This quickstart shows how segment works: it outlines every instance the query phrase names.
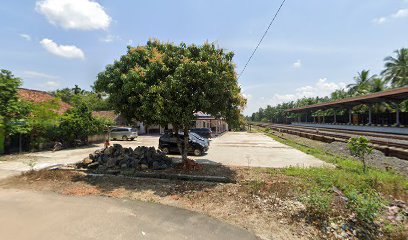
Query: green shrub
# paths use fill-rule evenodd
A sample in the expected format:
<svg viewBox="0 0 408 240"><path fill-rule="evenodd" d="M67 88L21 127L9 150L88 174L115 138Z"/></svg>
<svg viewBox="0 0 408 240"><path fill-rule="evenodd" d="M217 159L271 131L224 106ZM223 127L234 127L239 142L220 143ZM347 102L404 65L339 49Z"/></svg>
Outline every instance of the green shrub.
<svg viewBox="0 0 408 240"><path fill-rule="evenodd" d="M356 214L356 218L359 222L364 223L369 223L373 222L379 213L383 205L382 199L377 192L368 190L359 194L357 191L352 191L346 194L349 199L348 205L346 206Z"/></svg>
<svg viewBox="0 0 408 240"><path fill-rule="evenodd" d="M260 192L264 187L265 189L266 183L264 181L258 180L253 180L248 183L248 184L250 191L252 194L256 194Z"/></svg>
<svg viewBox="0 0 408 240"><path fill-rule="evenodd" d="M359 158L363 163L363 168L365 174L367 170L367 168L365 156L371 154L373 149L369 146L370 142L367 138L361 136L359 137L354 137L349 139L347 147L348 147L352 155L353 155Z"/></svg>
<svg viewBox="0 0 408 240"><path fill-rule="evenodd" d="M326 191L320 189L314 188L309 191L307 195L302 198L302 201L305 205L308 216L314 218L312 219L317 219L326 220L330 214L331 210L332 195Z"/></svg>

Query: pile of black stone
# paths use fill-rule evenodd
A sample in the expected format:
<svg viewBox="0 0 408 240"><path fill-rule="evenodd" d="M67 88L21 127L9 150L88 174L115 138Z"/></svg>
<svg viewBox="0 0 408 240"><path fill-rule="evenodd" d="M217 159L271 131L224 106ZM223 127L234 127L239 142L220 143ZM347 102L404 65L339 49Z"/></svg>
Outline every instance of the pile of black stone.
<svg viewBox="0 0 408 240"><path fill-rule="evenodd" d="M150 169L157 170L161 170L173 167L173 163L171 158L167 157L163 152L152 147L139 146L134 149L130 148L124 148L119 144L115 144L103 150L97 150L92 154L89 155L89 158L84 159L80 166L90 169L93 169L101 171L108 170L123 170L128 169L143 170Z"/></svg>

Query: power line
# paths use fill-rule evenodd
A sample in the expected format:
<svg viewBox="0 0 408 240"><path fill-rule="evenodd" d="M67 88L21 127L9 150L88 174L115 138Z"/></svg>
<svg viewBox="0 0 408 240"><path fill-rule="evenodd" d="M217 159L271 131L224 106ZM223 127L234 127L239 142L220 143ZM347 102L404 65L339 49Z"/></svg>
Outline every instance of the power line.
<svg viewBox="0 0 408 240"><path fill-rule="evenodd" d="M239 73L238 79L240 78L246 69L249 63L257 50L265 37L267 34L271 26L275 20L280 11L284 4L285 4L286 0L283 0L280 6L276 12L273 18L269 24L266 30L258 43L256 47L249 58L240 74Z"/></svg>

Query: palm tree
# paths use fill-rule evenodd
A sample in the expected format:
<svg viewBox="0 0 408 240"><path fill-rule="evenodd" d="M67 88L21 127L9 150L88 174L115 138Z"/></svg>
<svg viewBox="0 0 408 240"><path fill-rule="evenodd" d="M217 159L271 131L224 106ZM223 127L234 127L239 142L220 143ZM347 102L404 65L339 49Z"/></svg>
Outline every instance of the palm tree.
<svg viewBox="0 0 408 240"><path fill-rule="evenodd" d="M339 89L335 90L335 91L331 93L330 98L332 100L343 99L349 97L349 93L343 89Z"/></svg>
<svg viewBox="0 0 408 240"><path fill-rule="evenodd" d="M378 77L375 75L370 76L369 71L370 70L362 70L361 73L360 71L356 77L354 77L356 83L351 84L347 85L348 90L350 95L360 95L369 93L370 83L370 82L374 81L372 80Z"/></svg>
<svg viewBox="0 0 408 240"><path fill-rule="evenodd" d="M386 82L382 79L377 77L372 79L369 84L369 90L371 93L384 91L386 88Z"/></svg>
<svg viewBox="0 0 408 240"><path fill-rule="evenodd" d="M398 87L407 86L408 84L408 49L406 48L402 48L402 49L394 51L396 55L396 57L389 56L384 59L385 63L385 69L382 73L382 74L387 82L390 82L393 87Z"/></svg>

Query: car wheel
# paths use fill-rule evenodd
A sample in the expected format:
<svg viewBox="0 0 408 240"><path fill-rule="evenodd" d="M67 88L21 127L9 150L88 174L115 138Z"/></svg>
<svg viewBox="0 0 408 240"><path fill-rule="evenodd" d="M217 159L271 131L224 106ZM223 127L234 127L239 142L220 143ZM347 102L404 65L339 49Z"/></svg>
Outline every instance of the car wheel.
<svg viewBox="0 0 408 240"><path fill-rule="evenodd" d="M127 136L123 136L122 139L123 141L127 141L128 139L128 137Z"/></svg>
<svg viewBox="0 0 408 240"><path fill-rule="evenodd" d="M169 154L170 150L169 152L169 148L165 147L161 149L162 152L166 154Z"/></svg>
<svg viewBox="0 0 408 240"><path fill-rule="evenodd" d="M200 149L194 149L193 154L196 156L201 156L202 154L202 150Z"/></svg>

